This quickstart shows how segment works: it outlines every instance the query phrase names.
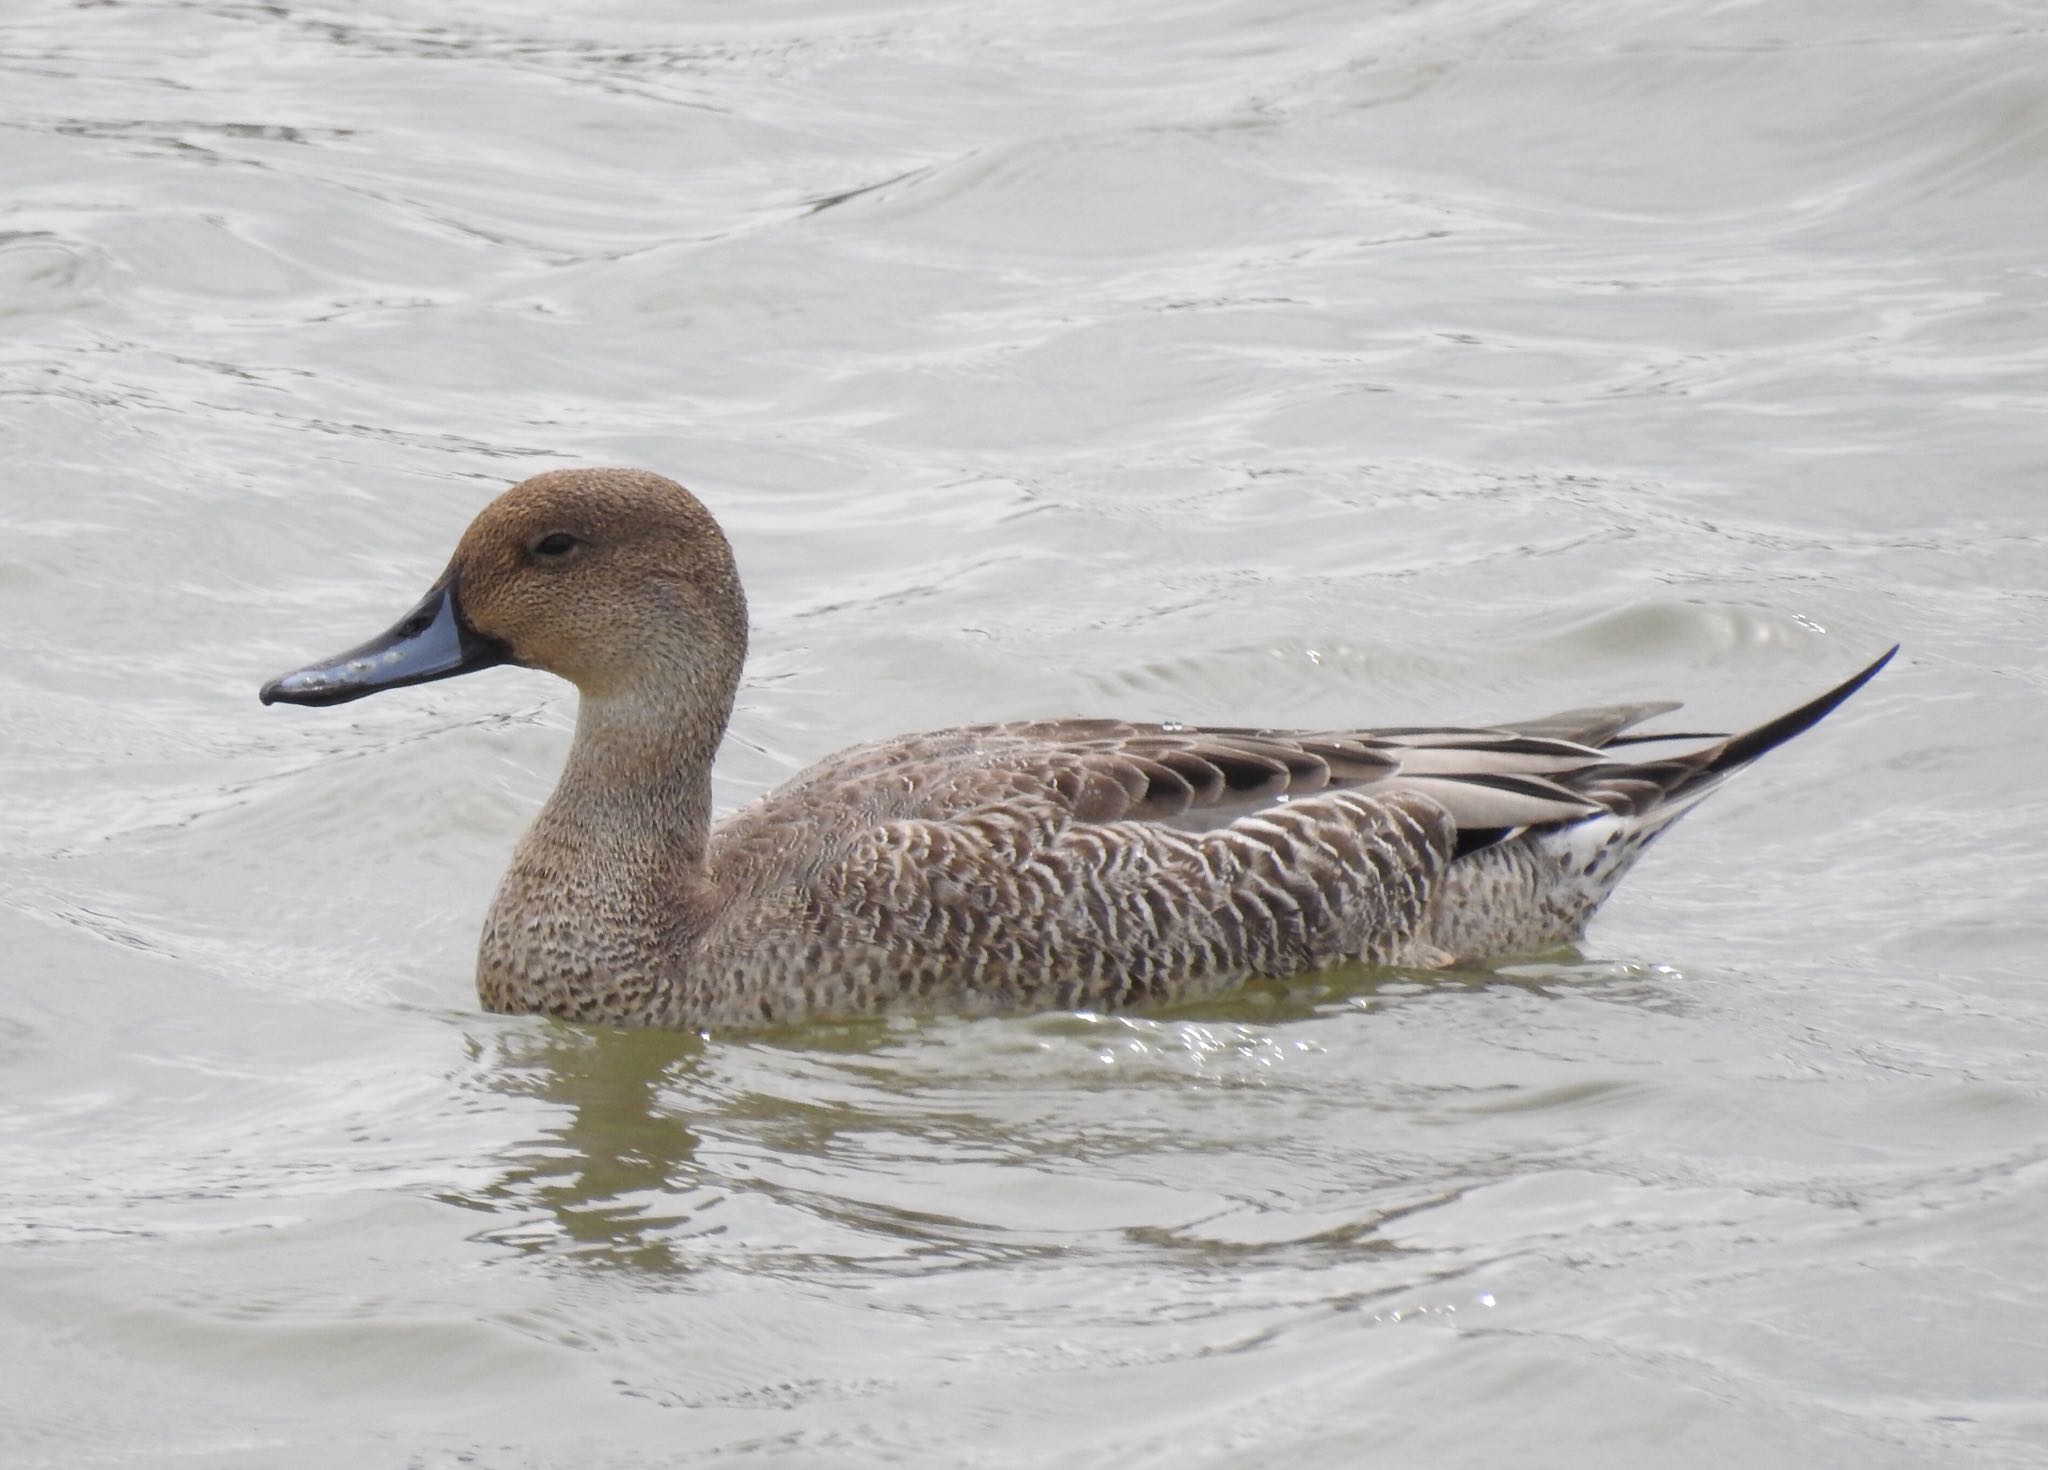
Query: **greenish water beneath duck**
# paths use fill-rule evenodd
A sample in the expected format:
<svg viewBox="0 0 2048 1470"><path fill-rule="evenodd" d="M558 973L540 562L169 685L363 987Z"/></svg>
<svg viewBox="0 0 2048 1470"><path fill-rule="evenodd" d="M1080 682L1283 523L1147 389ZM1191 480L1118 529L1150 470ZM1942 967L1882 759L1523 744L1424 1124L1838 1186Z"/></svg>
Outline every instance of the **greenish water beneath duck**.
<svg viewBox="0 0 2048 1470"><path fill-rule="evenodd" d="M2045 714L2048 32L2027 4L1054 4L66 4L19 0L0 15L0 801L0 1463L11 1466L2029 1465L2048 1452L2048 1085L2048 800L2036 759ZM755 650L719 781L728 808L843 743L911 727L1071 712L1277 725L1504 718L1611 699L1685 697L1688 728L1776 714L1902 639L1903 657L1853 703L1689 816L1632 875L1577 955L1491 974L1342 976L1161 1016L897 1021L739 1038L610 1033L478 1014L469 981L478 916L567 739L568 691L511 669L321 712L258 708L260 680L382 629L429 585L469 516L501 485L552 464L640 463L692 484L729 528L752 596Z"/></svg>

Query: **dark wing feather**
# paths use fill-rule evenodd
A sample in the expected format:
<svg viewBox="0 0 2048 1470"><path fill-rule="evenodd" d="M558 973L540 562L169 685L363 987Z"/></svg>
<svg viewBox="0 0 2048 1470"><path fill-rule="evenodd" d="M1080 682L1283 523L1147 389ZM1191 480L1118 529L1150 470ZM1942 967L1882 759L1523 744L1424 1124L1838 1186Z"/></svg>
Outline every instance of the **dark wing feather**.
<svg viewBox="0 0 2048 1470"><path fill-rule="evenodd" d="M1618 735L1647 719L1677 710L1682 706L1676 701L1649 701L1615 705L1579 708L1525 720L1503 721L1500 727L1533 737L1556 739L1596 748L1605 746Z"/></svg>

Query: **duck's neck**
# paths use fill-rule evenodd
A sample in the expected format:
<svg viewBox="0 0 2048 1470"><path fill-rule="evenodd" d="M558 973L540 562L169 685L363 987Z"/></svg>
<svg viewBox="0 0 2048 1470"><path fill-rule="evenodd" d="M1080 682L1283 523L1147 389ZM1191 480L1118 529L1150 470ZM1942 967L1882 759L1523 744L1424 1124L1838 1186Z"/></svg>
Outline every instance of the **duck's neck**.
<svg viewBox="0 0 2048 1470"><path fill-rule="evenodd" d="M574 738L561 777L521 846L542 845L580 858L618 876L679 879L701 873L710 829L712 768L730 704L711 710L691 710L629 697L585 697L580 701Z"/></svg>
<svg viewBox="0 0 2048 1470"><path fill-rule="evenodd" d="M688 949L717 909L717 888L706 866L711 810L711 774L730 699L707 708L585 695L579 705L576 731L562 777L517 848L492 905L479 954L478 986L490 1009L604 1020L627 1014L657 1016L680 974Z"/></svg>

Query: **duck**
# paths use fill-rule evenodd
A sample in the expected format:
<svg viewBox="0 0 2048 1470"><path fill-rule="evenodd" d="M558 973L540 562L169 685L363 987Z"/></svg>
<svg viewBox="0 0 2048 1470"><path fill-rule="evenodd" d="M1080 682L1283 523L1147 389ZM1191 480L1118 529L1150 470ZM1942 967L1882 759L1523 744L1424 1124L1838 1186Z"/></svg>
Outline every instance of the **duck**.
<svg viewBox="0 0 2048 1470"><path fill-rule="evenodd" d="M1215 997L1256 978L1285 980L1348 965L1437 970L1568 946L1649 843L1735 772L1815 724L1874 677L1898 649L1796 709L1740 734L1640 734L1635 727L1680 706L1658 701L1579 709L1507 724L1295 730L1077 718L961 726L883 739L834 753L722 820L714 820L711 772L741 681L750 625L733 549L710 511L680 483L643 469L548 470L506 489L478 513L422 601L383 635L265 682L261 703L324 706L510 663L565 678L579 694L573 739L558 783L516 846L482 925L475 980L483 1008L622 1028L760 1027L884 1015L1140 1010Z"/></svg>

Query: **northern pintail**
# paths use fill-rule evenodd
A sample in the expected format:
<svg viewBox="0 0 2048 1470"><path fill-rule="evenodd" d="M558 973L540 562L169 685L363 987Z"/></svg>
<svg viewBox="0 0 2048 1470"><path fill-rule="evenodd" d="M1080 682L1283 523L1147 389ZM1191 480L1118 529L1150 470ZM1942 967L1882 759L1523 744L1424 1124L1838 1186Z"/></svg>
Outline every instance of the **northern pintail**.
<svg viewBox="0 0 2048 1470"><path fill-rule="evenodd" d="M906 1010L961 1013L1135 1007L1214 994L1252 977L1284 977L1355 962L1424 968L1506 956L1570 942L1646 845L1731 773L1817 722L1877 673L1891 652L1826 694L1749 732L1724 737L1626 734L1673 703L1594 707L1503 726L1289 731L1078 719L963 727L882 740L835 754L714 825L710 772L739 687L748 634L746 604L727 539L702 503L672 480L633 469L546 472L506 490L477 516L424 601L382 637L266 683L261 700L322 706L509 662L568 678L581 694L572 746L560 782L517 847L483 926L476 985L486 1008L629 1026L748 1025Z"/></svg>

